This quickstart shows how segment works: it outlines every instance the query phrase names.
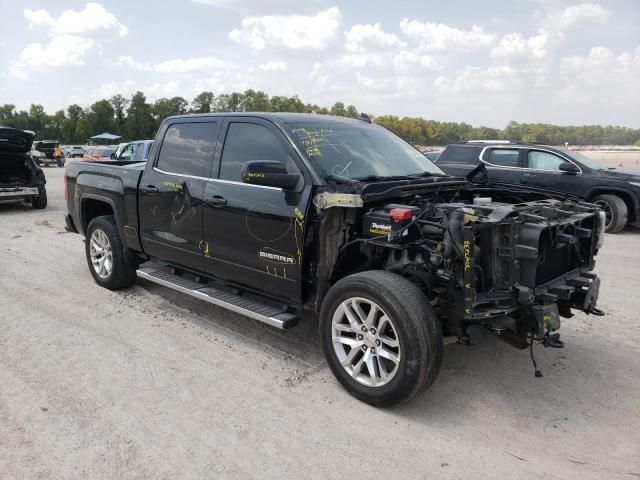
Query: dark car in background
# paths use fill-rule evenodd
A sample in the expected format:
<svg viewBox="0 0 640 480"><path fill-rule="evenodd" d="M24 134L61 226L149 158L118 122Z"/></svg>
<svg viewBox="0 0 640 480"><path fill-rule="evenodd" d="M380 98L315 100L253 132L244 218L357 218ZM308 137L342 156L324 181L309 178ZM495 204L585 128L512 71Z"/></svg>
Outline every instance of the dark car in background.
<svg viewBox="0 0 640 480"><path fill-rule="evenodd" d="M101 146L90 146L85 149L84 154L82 158L83 161L94 162L99 162L110 161L113 154L115 155L116 147Z"/></svg>
<svg viewBox="0 0 640 480"><path fill-rule="evenodd" d="M447 146L437 160L438 166L451 175L465 176L482 164L486 178L490 181L520 185L524 187L544 188L582 197L600 206L606 213L606 232L617 233L627 225L640 225L640 173L608 168L578 152L556 147L527 143L493 140L479 140L455 143Z"/></svg>
<svg viewBox="0 0 640 480"><path fill-rule="evenodd" d="M147 161L154 141L152 140L140 140L138 141L134 141L127 144L122 148L120 152L115 152L111 159L122 161Z"/></svg>
<svg viewBox="0 0 640 480"><path fill-rule="evenodd" d="M29 153L33 144L34 132L11 128L0 127L0 203L25 201L30 202L35 209L44 209L47 204L47 196L45 186L46 182L44 172L36 164Z"/></svg>

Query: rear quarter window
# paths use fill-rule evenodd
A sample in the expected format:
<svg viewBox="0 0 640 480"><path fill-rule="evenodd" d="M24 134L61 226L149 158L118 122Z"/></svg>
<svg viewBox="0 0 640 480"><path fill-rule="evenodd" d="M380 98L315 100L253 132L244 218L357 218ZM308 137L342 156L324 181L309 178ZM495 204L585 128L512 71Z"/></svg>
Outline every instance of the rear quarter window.
<svg viewBox="0 0 640 480"><path fill-rule="evenodd" d="M477 147L457 146L447 146L437 159L438 164L450 163L469 164L475 165L475 164L479 163L479 157L481 149Z"/></svg>

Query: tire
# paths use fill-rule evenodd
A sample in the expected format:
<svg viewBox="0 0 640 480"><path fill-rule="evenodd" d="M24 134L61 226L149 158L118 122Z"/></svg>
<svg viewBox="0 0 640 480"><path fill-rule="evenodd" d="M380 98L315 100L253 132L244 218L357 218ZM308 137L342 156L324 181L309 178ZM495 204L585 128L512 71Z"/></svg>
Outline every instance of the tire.
<svg viewBox="0 0 640 480"><path fill-rule="evenodd" d="M48 202L47 197L46 188L43 186L38 188L39 192L39 195L31 200L32 207L35 209L42 209L46 208Z"/></svg>
<svg viewBox="0 0 640 480"><path fill-rule="evenodd" d="M628 218L628 209L626 203L619 196L611 194L605 194L594 197L592 202L602 207L605 211L606 215L605 232L610 233L616 233L622 230L626 226Z"/></svg>
<svg viewBox="0 0 640 480"><path fill-rule="evenodd" d="M86 256L89 269L96 283L105 288L112 290L122 289L130 286L135 282L137 265L136 259L124 245L121 239L113 215L96 217L89 224L86 235L85 248ZM96 262L95 266L92 258L92 253Z"/></svg>
<svg viewBox="0 0 640 480"><path fill-rule="evenodd" d="M347 391L360 400L375 406L386 407L400 404L410 400L418 393L433 383L440 369L443 355L443 341L440 323L427 298L417 286L399 275L384 271L366 271L343 278L330 289L322 304L319 325L321 343L330 368L337 379ZM372 309L371 302L381 310L373 316L373 321L361 320L370 314ZM352 318L348 319L344 308L349 308ZM365 322L369 331L361 331ZM382 320L385 316L390 320L386 323ZM392 362L389 352L397 361ZM370 374L372 367L374 375Z"/></svg>

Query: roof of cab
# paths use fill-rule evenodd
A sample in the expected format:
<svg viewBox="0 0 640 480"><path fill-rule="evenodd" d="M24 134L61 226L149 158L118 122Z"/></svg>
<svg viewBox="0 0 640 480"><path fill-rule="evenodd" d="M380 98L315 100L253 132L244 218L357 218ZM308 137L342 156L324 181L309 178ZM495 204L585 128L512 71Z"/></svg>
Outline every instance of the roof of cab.
<svg viewBox="0 0 640 480"><path fill-rule="evenodd" d="M221 112L219 113L212 113L192 114L167 117L165 121L169 120L187 118L191 119L195 117L247 117L262 118L281 123L300 123L311 122L318 123L322 122L331 123L341 123L360 124L367 123L365 119L310 113L273 112Z"/></svg>

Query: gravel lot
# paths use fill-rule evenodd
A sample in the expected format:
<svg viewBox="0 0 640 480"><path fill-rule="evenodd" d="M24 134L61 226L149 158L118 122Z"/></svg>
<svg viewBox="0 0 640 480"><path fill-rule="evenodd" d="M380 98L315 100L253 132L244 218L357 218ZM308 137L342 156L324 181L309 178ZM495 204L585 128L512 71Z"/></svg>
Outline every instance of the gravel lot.
<svg viewBox="0 0 640 480"><path fill-rule="evenodd" d="M433 387L410 404L390 410L378 410L356 401L341 389L324 363L313 320L307 319L297 328L285 333L141 280L127 291L113 292L97 287L86 268L82 238L63 230L62 169L46 168L49 208L37 212L27 205L0 205L0 479L146 478L163 479L218 478L402 478L461 478L628 479L640 477L640 329L635 301L640 291L640 231L628 230L607 238L596 268L603 281L599 306L609 314L603 318L579 314L563 323L564 350L535 348L544 377L535 379L527 352L515 350L487 333L478 333L475 346L447 345L443 369Z"/></svg>

